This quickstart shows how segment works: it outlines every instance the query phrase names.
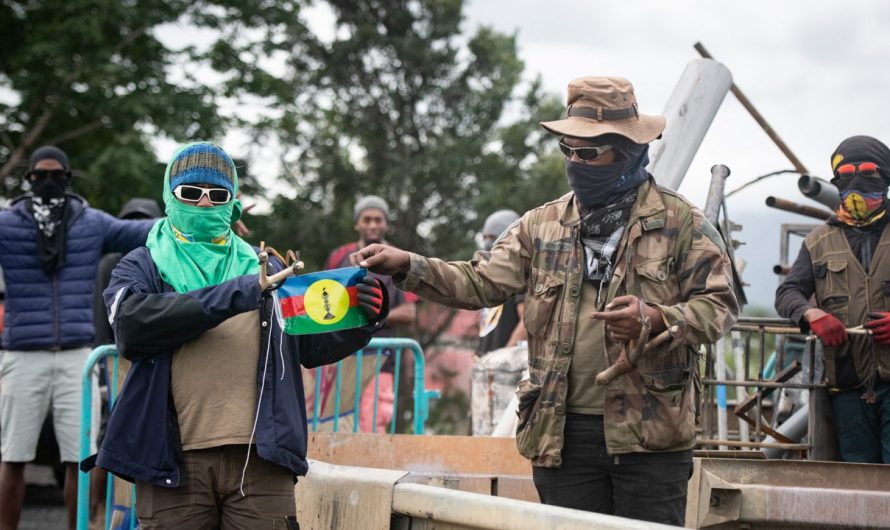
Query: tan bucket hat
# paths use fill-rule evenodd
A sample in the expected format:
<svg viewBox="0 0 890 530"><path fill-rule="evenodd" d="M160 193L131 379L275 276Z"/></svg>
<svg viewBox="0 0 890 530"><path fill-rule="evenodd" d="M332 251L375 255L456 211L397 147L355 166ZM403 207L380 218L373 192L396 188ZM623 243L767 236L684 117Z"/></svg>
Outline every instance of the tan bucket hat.
<svg viewBox="0 0 890 530"><path fill-rule="evenodd" d="M665 130L666 122L664 116L652 116L639 114L633 87L628 80L618 77L583 77L571 81L568 86L566 119L539 123L549 132L556 135L584 138L590 138L606 134L616 134L624 136L639 144L647 144L656 139Z"/></svg>

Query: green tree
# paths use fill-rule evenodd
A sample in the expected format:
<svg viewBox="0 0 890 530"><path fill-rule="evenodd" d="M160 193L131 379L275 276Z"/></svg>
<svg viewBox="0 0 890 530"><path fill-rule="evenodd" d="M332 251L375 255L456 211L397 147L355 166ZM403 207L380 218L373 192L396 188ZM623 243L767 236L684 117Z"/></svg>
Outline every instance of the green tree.
<svg viewBox="0 0 890 530"><path fill-rule="evenodd" d="M0 195L11 196L19 192L29 153L40 144L57 144L68 152L76 175L75 190L86 195L92 205L115 212L128 197L138 195L160 198L160 179L163 171L149 140L161 136L180 141L220 138L234 117L221 115L219 105L257 88L252 72L256 41L276 30L297 11L297 2L149 0L48 0L39 2L9 1L0 4L0 90L8 95L0 110ZM212 29L216 40L226 39L236 58L226 67L247 73L220 86L213 68L213 42L206 51L189 46L172 50L158 39L158 30L169 24L188 24L193 30ZM237 32L245 38L232 38Z"/></svg>
<svg viewBox="0 0 890 530"><path fill-rule="evenodd" d="M258 233L279 244L300 247L310 268L319 267L333 245L354 239L352 208L358 196L371 193L385 197L393 210L391 240L404 248L445 257L468 257L485 210L510 207L521 210L541 202L541 184L551 185L556 162L544 154L552 151L550 142L542 145L536 120L557 115L552 99L544 97L535 82L520 99L515 98L523 66L517 55L515 37L483 27L470 36L461 35L462 0L407 1L370 0L362 2L329 1L335 17L335 36L329 43L300 36L293 46L303 51L298 63L291 65L296 87L312 87L309 97L294 90L279 94L279 118L261 123L286 147L284 180L292 192L273 199L273 216L255 220ZM519 120L505 127L505 112L512 106L519 107ZM305 66L321 65L312 76L307 77Z"/></svg>

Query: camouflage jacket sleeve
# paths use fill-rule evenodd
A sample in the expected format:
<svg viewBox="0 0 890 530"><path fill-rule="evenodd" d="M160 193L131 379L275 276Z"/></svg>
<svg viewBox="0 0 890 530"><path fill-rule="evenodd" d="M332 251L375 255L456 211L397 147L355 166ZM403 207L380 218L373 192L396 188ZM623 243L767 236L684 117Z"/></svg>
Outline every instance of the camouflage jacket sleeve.
<svg viewBox="0 0 890 530"><path fill-rule="evenodd" d="M700 210L691 207L687 220L681 224L675 251L676 274L680 290L680 302L674 305L649 304L659 309L667 326L679 325L679 329L673 338L671 348L685 344L693 346L714 343L732 326L738 317L739 307L733 284L732 269L722 238L712 224L706 220Z"/></svg>
<svg viewBox="0 0 890 530"><path fill-rule="evenodd" d="M496 243L490 252L477 251L472 260L448 262L435 258L428 258L415 254L411 254L409 271L404 278L396 278L398 287L415 293L428 300L456 308L471 309L497 306L514 294L524 291L526 287L532 245L528 229L528 213L512 225Z"/></svg>

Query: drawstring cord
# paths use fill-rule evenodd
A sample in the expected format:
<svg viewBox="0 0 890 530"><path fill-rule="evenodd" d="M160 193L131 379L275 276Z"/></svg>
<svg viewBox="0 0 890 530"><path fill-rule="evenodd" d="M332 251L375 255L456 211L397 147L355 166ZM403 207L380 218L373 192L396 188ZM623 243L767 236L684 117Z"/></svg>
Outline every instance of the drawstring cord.
<svg viewBox="0 0 890 530"><path fill-rule="evenodd" d="M252 429L247 449L247 453L244 466L242 470L241 479L239 487L239 490L242 496L245 497L243 487L250 456L251 447L254 439L258 423L260 408L264 391L270 351L271 347L271 330L270 332L266 350L263 374L260 392L257 401L257 406Z"/></svg>
<svg viewBox="0 0 890 530"><path fill-rule="evenodd" d="M279 380L284 380L286 370L286 366L283 352L284 332L283 317L280 312L281 312L280 305L276 296L274 300L273 312L279 323L280 332L279 337L279 354L281 365L281 375Z"/></svg>

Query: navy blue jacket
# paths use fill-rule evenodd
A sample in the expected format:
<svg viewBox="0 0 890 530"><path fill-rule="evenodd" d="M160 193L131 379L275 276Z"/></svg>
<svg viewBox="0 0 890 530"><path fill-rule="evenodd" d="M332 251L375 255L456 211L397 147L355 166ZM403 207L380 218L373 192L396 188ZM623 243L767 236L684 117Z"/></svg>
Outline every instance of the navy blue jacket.
<svg viewBox="0 0 890 530"><path fill-rule="evenodd" d="M291 470L296 476L306 473L307 427L305 400L300 365L310 368L335 362L366 346L387 315L387 302L378 323L351 330L314 335L294 336L284 334L273 312L274 302L270 294L261 292L257 275L241 276L214 286L180 294L162 280L147 248L140 248L125 256L118 265L104 294L119 352L133 363L108 422L106 435L97 455L84 461L82 468L89 469L95 464L127 480L141 480L165 487L179 487L182 483L182 449L175 407L170 392L172 356L177 348L233 316L248 311L259 311L261 331L257 383L259 414L254 442L260 457ZM273 258L269 265L270 271L280 270L282 264Z"/></svg>
<svg viewBox="0 0 890 530"><path fill-rule="evenodd" d="M8 350L43 350L91 345L94 339L92 304L97 267L102 255L108 252L127 252L145 244L147 235L156 220L138 221L123 221L103 212L89 207L83 198L69 193L70 219L67 226L66 247L62 264L51 276L44 272L37 254L37 224L29 207L27 197L18 198L7 211L0 213L0 261L6 284L6 300L2 342L2 347Z"/></svg>

